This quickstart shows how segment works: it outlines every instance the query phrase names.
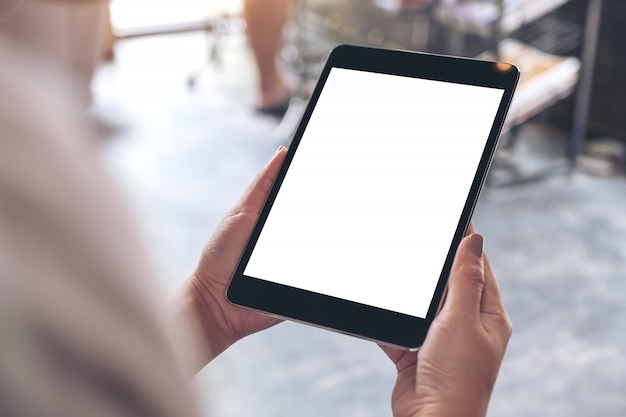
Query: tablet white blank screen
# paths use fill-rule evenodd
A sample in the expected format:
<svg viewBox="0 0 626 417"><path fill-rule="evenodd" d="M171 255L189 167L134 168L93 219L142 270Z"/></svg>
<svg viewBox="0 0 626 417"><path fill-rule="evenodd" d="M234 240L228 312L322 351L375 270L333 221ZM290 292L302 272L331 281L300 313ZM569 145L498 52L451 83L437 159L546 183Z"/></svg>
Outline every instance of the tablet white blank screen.
<svg viewBox="0 0 626 417"><path fill-rule="evenodd" d="M345 69L332 68L296 153L244 272L248 276L418 317L425 317L502 97L505 90Z"/></svg>

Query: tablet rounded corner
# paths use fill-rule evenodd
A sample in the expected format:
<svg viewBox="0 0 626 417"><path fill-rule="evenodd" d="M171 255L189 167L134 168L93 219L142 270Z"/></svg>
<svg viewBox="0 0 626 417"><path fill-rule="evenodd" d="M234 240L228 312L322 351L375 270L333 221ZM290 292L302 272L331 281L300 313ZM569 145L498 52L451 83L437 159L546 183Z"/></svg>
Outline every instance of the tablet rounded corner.
<svg viewBox="0 0 626 417"><path fill-rule="evenodd" d="M226 289L225 293L226 299L230 304L235 305L240 305L235 301L237 297L235 296L233 287L232 283L232 279L231 282Z"/></svg>
<svg viewBox="0 0 626 417"><path fill-rule="evenodd" d="M514 64L506 62L494 62L494 65L496 72L503 74L519 74L520 72L519 68Z"/></svg>

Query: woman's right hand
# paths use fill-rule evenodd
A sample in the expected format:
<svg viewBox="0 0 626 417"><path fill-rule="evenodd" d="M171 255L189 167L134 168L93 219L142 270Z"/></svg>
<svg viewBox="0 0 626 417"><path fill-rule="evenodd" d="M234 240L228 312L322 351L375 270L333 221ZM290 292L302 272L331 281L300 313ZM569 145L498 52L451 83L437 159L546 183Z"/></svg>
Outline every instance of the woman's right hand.
<svg viewBox="0 0 626 417"><path fill-rule="evenodd" d="M417 353L382 347L396 365L398 375L392 396L392 408L395 417L422 416L485 416L488 404L512 329L511 324L503 304L493 272L483 251L483 237L477 234L469 234L462 242L458 250L448 283L448 293L444 306L430 328L424 344Z"/></svg>

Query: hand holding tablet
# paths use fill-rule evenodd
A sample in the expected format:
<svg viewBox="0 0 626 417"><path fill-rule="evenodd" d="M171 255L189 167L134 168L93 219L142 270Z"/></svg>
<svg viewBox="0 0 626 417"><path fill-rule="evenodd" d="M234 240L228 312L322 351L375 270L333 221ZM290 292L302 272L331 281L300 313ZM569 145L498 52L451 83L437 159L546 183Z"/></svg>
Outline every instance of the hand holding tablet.
<svg viewBox="0 0 626 417"><path fill-rule="evenodd" d="M445 304L435 319L426 339L418 352L382 347L396 366L398 375L392 394L393 417L413 417L425 415L452 416L485 416L490 398L512 329L511 324L500 296L498 286L486 255L482 251L483 241L470 224L469 234L460 244L448 282L448 293Z"/></svg>
<svg viewBox="0 0 626 417"><path fill-rule="evenodd" d="M489 166L518 77L517 68L507 64L405 52L342 46L331 53L280 171L228 289L229 301L273 315L362 337L388 345L410 349L420 347L439 307L456 250L464 235Z"/></svg>

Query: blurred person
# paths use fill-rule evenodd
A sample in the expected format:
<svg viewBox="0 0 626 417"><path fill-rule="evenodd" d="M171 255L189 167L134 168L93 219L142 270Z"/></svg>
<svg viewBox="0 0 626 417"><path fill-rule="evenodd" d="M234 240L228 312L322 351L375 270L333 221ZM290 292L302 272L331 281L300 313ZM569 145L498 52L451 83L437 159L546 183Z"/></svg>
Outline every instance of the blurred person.
<svg viewBox="0 0 626 417"><path fill-rule="evenodd" d="M10 45L15 52L26 52L38 57L49 69L60 73L76 92L85 107L91 103L91 82L100 59L106 54L112 55L110 20L108 10L108 0L73 1L69 0L0 0L0 39L6 47ZM291 90L277 67L277 56L282 40L282 32L289 14L289 0L244 0L244 17L247 23L247 35L255 60L259 81L255 107L260 112L280 116L286 112L291 96Z"/></svg>
<svg viewBox="0 0 626 417"><path fill-rule="evenodd" d="M255 60L258 77L258 89L255 107L259 112L282 117L287 110L291 96L291 90L279 69L277 63L278 54L282 41L283 30L289 14L290 0L244 0L243 14L247 25L246 35Z"/></svg>
<svg viewBox="0 0 626 417"><path fill-rule="evenodd" d="M224 291L287 151L281 147L222 221L203 250L197 268L183 284L168 297L158 285L155 270L120 195L100 165L96 147L92 129L82 113L80 99L37 59L0 46L0 201L0 416L92 415L97 416L196 416L201 415L191 385L192 376L239 339L277 324L280 320L236 307L227 302ZM418 353L382 347L397 367L398 375L392 398L394 416L444 415L484 416L511 330L493 273L483 252L483 239L471 229L459 248L450 279L447 301Z"/></svg>

